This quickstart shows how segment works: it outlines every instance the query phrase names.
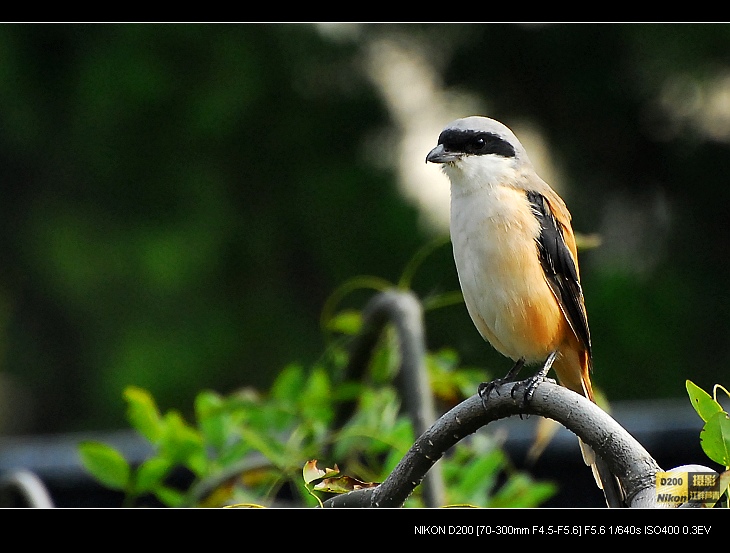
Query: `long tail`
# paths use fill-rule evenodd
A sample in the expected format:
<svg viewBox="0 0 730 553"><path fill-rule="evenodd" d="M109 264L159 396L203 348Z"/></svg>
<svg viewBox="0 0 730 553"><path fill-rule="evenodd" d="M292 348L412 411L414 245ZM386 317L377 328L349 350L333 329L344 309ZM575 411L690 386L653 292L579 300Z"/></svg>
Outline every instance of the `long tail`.
<svg viewBox="0 0 730 553"><path fill-rule="evenodd" d="M584 396L592 402L596 404L590 379L590 358L588 352L584 351L578 354L560 355L555 362L554 367L559 380L562 385ZM592 470L597 486L603 491L608 507L614 508L619 507L625 507L625 494L618 478L612 474L604 460L598 456L590 446L579 439L579 443L584 461Z"/></svg>

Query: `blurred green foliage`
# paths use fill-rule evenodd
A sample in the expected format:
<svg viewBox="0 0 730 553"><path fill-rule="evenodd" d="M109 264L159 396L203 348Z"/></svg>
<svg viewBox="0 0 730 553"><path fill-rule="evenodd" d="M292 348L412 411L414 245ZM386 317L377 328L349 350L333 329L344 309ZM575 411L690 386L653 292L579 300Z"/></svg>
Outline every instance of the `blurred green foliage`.
<svg viewBox="0 0 730 553"><path fill-rule="evenodd" d="M393 281L412 254L429 239L415 208L401 197L388 158L376 164L364 151L375 142L385 154L394 135L392 117L365 72L362 54L371 40L386 37L418 39L449 90L471 92L484 100L489 115L509 124L529 120L544 136L564 179L562 188L578 231L602 234L603 246L581 254L581 269L595 352L595 381L611 399L681 396L686 377L704 387L727 380L730 346L727 239L725 230L730 162L724 112L701 121L702 108L720 109L709 93L730 74L730 25L612 24L580 25L362 25L346 40L308 24L4 24L0 26L0 428L2 432L52 432L125 426L121 391L132 385L148 390L164 410L191 404L202 388L226 394L246 385L266 390L288 363L313 364L323 348L318 318L330 291L357 274L373 274ZM426 322L430 349L453 347L465 363L488 367L499 374L511 365L480 340L462 305L430 312ZM422 298L459 286L448 246L435 253L412 285Z"/></svg>
<svg viewBox="0 0 730 553"><path fill-rule="evenodd" d="M341 467L344 472L328 486L342 493L353 489L349 479L356 477L358 482L383 482L416 440L412 424L400 411L400 396L392 384L400 358L394 340L381 339L370 360L367 383L340 380L346 369L348 337L360 330L360 313L349 310L332 318L332 327L349 329L332 340L319 361L312 368L293 363L281 369L268 394L262 394L250 389L224 396L206 389L196 396L193 422L187 422L178 410L160 411L153 397L142 388L128 387L125 391L128 422L153 446L154 454L134 467L115 448L95 440L79 444L79 454L86 469L106 487L124 492L126 506L160 504L171 507L272 506L316 506L332 495L314 487L320 477L335 475L337 471L320 472L313 461L321 460L321 465ZM527 474L514 469L494 438L480 433L460 442L441 461L445 478L446 504L500 507L536 507L556 492L554 483L536 481ZM439 397L457 401L471 395L478 382L471 370L461 367L452 351L428 353L426 363L430 373L436 373L441 384ZM358 407L347 421L336 420L338 404L355 400ZM192 476L189 487L174 485L173 470L182 467ZM407 501L406 506L423 507L420 486Z"/></svg>

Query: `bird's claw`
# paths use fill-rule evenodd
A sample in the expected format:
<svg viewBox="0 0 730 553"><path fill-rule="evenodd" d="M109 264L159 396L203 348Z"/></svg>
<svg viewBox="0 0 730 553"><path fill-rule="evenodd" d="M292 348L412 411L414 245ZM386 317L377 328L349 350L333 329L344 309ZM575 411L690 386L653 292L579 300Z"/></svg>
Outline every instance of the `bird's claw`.
<svg viewBox="0 0 730 553"><path fill-rule="evenodd" d="M546 377L547 374L551 368L557 356L556 350L549 355L540 371L533 376L524 380L524 393L520 402L520 407L523 408L530 402L539 383L546 381L553 382L555 381ZM520 358L510 370L505 377L495 379L489 382L484 382L479 385L477 392L485 407L491 392L503 384L513 382L521 369L525 363L525 358ZM515 398L515 392L518 386L513 386L510 393L513 400Z"/></svg>
<svg viewBox="0 0 730 553"><path fill-rule="evenodd" d="M549 355L541 369L534 376L530 377L524 381L525 389L522 399L519 406L524 409L531 400L538 385L542 382L556 382L552 379L547 378L547 375L553 364L557 356L557 351L554 351ZM515 387L512 390L512 396L514 400Z"/></svg>
<svg viewBox="0 0 730 553"><path fill-rule="evenodd" d="M503 384L513 382L525 363L525 358L520 358L505 376L501 378L497 378L489 382L482 382L479 386L477 392L482 401L482 402L486 409L486 403L492 391L494 390Z"/></svg>

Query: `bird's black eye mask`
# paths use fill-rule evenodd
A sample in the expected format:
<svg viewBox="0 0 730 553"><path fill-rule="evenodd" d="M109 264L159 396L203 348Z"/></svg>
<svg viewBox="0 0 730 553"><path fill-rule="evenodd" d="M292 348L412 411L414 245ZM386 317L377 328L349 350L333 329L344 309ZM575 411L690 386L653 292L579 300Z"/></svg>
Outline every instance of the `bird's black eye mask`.
<svg viewBox="0 0 730 553"><path fill-rule="evenodd" d="M511 144L497 135L487 132L483 132L471 130L451 129L446 129L439 136L438 143L443 145L448 152L478 155L495 154L504 157L515 157L515 149Z"/></svg>

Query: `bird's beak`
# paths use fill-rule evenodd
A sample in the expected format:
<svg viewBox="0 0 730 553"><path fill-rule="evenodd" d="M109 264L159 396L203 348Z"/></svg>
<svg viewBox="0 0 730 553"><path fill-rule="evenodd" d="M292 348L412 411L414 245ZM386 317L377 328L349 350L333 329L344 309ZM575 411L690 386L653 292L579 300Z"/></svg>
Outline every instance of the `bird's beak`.
<svg viewBox="0 0 730 553"><path fill-rule="evenodd" d="M450 152L444 148L444 144L440 144L430 151L426 158L426 162L439 163L443 163L452 162L458 160L461 156L461 154Z"/></svg>

